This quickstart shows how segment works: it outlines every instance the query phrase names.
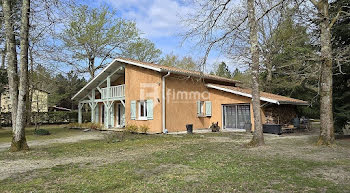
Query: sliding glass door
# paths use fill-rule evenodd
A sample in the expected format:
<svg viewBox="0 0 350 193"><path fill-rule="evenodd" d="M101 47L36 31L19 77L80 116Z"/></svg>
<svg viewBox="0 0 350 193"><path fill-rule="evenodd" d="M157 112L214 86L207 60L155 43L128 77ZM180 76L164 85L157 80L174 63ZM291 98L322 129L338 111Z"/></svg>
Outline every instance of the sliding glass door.
<svg viewBox="0 0 350 193"><path fill-rule="evenodd" d="M251 121L250 118L250 105L248 104L239 104L237 105L224 105L223 108L223 116L224 128L231 129L246 129L247 126L250 126Z"/></svg>

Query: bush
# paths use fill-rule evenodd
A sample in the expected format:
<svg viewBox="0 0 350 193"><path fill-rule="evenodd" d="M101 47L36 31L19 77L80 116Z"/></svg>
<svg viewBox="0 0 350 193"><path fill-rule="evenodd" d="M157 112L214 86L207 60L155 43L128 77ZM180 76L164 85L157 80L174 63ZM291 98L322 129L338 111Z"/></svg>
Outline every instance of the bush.
<svg viewBox="0 0 350 193"><path fill-rule="evenodd" d="M220 131L220 127L218 126L218 122L216 123L213 122L211 126L210 125L210 130L211 128L212 132L219 132Z"/></svg>
<svg viewBox="0 0 350 193"><path fill-rule="evenodd" d="M138 126L134 125L129 125L125 127L125 131L132 133L137 133L139 129Z"/></svg>
<svg viewBox="0 0 350 193"><path fill-rule="evenodd" d="M50 135L50 132L48 130L42 129L36 129L35 131L34 129L34 134L37 135Z"/></svg>
<svg viewBox="0 0 350 193"><path fill-rule="evenodd" d="M146 134L150 129L148 126L144 125L143 125L139 127L139 131L142 133L145 133Z"/></svg>

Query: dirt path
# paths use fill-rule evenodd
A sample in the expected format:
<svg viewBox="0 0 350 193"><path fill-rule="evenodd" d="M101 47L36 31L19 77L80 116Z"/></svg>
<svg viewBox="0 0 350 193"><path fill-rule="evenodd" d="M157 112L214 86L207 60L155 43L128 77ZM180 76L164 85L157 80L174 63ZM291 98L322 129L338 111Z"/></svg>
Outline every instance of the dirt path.
<svg viewBox="0 0 350 193"><path fill-rule="evenodd" d="M29 147L41 146L53 144L58 143L73 143L78 142L84 140L95 140L102 139L104 135L102 133L96 132L87 132L80 135L78 135L69 137L53 139L41 140L28 141L28 142ZM0 152L3 151L8 150L11 144L12 143L0 143Z"/></svg>

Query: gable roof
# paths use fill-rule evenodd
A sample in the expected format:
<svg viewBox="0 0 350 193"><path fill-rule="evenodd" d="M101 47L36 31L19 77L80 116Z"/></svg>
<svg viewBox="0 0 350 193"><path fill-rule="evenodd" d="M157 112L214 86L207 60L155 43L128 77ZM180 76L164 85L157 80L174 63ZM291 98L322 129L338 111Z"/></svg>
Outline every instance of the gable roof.
<svg viewBox="0 0 350 193"><path fill-rule="evenodd" d="M239 83L239 81L234 80L213 75L203 73L198 71L194 71L182 69L181 68L165 66L157 64L138 61L136 60L124 58L117 58L114 60L107 66L96 76L91 80L77 93L72 97L72 100L78 100L87 95L91 90L92 89L98 86L98 84L114 71L120 67L122 63L123 63L135 66L152 70L159 72L163 72L165 73L170 72L174 74L178 74L183 75L198 77L206 79L219 81L228 83L232 84Z"/></svg>
<svg viewBox="0 0 350 193"><path fill-rule="evenodd" d="M280 105L280 104L284 104L303 105L308 105L308 102L301 100L283 96L269 93L264 92L260 92L260 100L263 101L272 103ZM209 88L211 88L219 90L226 92L232 93L238 95L247 97L252 98L251 91L252 93L251 89L249 89L238 87L229 86L214 84L207 84L206 86Z"/></svg>

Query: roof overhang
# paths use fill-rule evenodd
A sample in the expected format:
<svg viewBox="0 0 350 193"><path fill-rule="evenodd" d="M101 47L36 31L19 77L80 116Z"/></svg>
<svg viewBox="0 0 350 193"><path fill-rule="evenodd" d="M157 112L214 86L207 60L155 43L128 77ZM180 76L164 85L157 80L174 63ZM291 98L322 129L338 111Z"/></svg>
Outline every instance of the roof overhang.
<svg viewBox="0 0 350 193"><path fill-rule="evenodd" d="M91 80L77 93L72 97L72 100L79 100L83 98L88 95L91 90L95 88L106 79L107 76L111 75L114 71L120 67L121 67L122 64L116 60L114 60L106 67L96 76Z"/></svg>
<svg viewBox="0 0 350 193"><path fill-rule="evenodd" d="M251 98L252 98L252 95L244 92L241 92L226 88L224 88L214 85L210 84L206 84L207 87L230 93L246 97ZM307 103L303 103L287 101L280 101L273 99L264 97L260 97L260 100L263 101L279 105L283 104L300 105L308 105Z"/></svg>

